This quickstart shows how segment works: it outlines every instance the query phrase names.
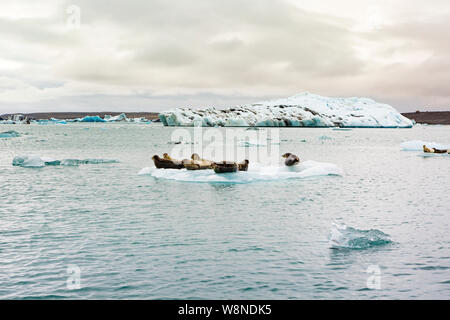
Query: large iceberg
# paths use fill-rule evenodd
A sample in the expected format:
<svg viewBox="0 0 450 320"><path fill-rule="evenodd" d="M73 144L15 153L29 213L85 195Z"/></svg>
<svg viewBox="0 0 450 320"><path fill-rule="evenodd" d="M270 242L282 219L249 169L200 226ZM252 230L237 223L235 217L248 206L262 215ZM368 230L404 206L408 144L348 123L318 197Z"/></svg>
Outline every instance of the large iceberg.
<svg viewBox="0 0 450 320"><path fill-rule="evenodd" d="M221 110L211 107L196 110L185 108L179 108L160 113L159 117L165 126L216 126L245 127L249 126L262 127L363 127L408 128L413 126L413 122L402 115L390 105L376 102L368 98L330 98L308 93L303 93L291 97L235 107Z"/></svg>

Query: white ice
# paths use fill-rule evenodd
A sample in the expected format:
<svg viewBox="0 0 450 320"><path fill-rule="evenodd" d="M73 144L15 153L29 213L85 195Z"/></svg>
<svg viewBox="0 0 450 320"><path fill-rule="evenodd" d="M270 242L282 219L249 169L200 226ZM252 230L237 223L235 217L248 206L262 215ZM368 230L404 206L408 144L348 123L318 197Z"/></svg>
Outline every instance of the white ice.
<svg viewBox="0 0 450 320"><path fill-rule="evenodd" d="M103 164L116 163L120 161L111 159L68 159L58 160L48 157L43 157L35 155L21 155L13 158L12 164L13 166L17 166L29 168L41 168L47 166L77 166L81 164Z"/></svg>
<svg viewBox="0 0 450 320"><path fill-rule="evenodd" d="M404 151L423 151L423 145L425 145L429 148L444 149L450 149L450 145L449 144L445 144L433 142L428 142L420 140L413 140L411 141L403 142L401 145L401 149Z"/></svg>
<svg viewBox="0 0 450 320"><path fill-rule="evenodd" d="M160 113L161 122L166 126L236 126L244 127L248 126L265 127L347 127L413 127L413 122L402 115L390 105L376 102L368 98L331 98L307 93L303 93L288 98L268 101L219 110L212 107L195 110L187 108L180 108Z"/></svg>
<svg viewBox="0 0 450 320"><path fill-rule="evenodd" d="M308 177L334 175L342 175L343 171L336 165L331 163L325 163L308 160L296 166L288 167L263 166L257 163L250 163L249 167L247 172L241 172L221 174L217 174L212 170L203 170L191 171L184 169L179 170L167 169L158 169L154 167L143 168L139 173L141 175L150 175L156 178L161 179L173 180L183 182L212 183L229 183L240 184L263 181L272 181L289 179L308 178Z"/></svg>

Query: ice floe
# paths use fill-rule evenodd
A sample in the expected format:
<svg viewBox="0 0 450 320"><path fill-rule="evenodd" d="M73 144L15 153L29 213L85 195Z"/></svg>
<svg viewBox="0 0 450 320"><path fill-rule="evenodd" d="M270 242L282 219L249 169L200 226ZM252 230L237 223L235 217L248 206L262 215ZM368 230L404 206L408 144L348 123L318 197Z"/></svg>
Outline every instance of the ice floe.
<svg viewBox="0 0 450 320"><path fill-rule="evenodd" d="M22 155L14 157L12 164L13 166L17 166L29 168L41 168L47 166L77 166L83 164L98 164L115 163L119 162L118 160L108 159L68 159L58 160L51 158L47 157L43 157L35 155Z"/></svg>
<svg viewBox="0 0 450 320"><path fill-rule="evenodd" d="M263 181L271 181L304 178L319 176L342 175L343 171L336 165L331 163L325 163L308 160L296 166L288 167L263 166L257 163L250 163L249 167L247 172L239 172L233 173L217 174L212 170L201 170L191 171L184 169L179 170L165 169L158 169L154 167L143 168L139 173L141 175L150 175L154 178L172 180L183 182L210 183L225 183L242 184Z"/></svg>
<svg viewBox="0 0 450 320"><path fill-rule="evenodd" d="M365 249L369 248L388 244L393 242L388 235L379 230L374 229L366 230L362 230L350 227L344 224L338 223L333 223L332 226L329 237L329 244L330 248L335 249Z"/></svg>
<svg viewBox="0 0 450 320"><path fill-rule="evenodd" d="M425 145L429 148L444 149L450 149L450 145L448 144L444 144L433 142L428 142L420 140L413 140L411 141L403 142L401 145L401 149L404 151L423 151L423 145Z"/></svg>
<svg viewBox="0 0 450 320"><path fill-rule="evenodd" d="M379 103L367 98L331 98L307 93L303 93L288 98L269 101L246 105L220 110L213 107L195 110L187 108L180 108L160 113L161 122L166 126L231 126L244 127L248 126L263 127L413 127L413 122L402 115L390 105Z"/></svg>

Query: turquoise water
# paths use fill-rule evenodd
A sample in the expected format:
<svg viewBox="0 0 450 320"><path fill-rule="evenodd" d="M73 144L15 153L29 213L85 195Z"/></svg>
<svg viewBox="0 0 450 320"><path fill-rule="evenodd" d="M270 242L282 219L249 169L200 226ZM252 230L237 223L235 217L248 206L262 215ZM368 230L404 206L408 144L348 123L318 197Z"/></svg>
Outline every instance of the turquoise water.
<svg viewBox="0 0 450 320"><path fill-rule="evenodd" d="M42 298L97 299L195 299L409 299L450 299L450 156L423 158L420 152L400 150L403 141L420 140L450 144L450 126L417 126L411 129L355 129L348 131L328 129L294 128L280 129L280 153L294 152L304 160L332 163L342 170L341 175L315 176L284 179L281 175L267 181L250 181L246 183L196 182L194 175L189 183L140 173L143 168L152 166L151 156L171 150L170 135L175 129L153 124L72 124L51 126L29 125L1 125L0 132L14 130L21 136L0 139L0 299ZM11 166L14 156L31 154L59 159L112 159L120 162L36 168ZM68 286L73 268L79 271L79 288ZM377 289L367 285L373 274L379 280ZM341 247L330 243L330 236L337 240Z"/></svg>

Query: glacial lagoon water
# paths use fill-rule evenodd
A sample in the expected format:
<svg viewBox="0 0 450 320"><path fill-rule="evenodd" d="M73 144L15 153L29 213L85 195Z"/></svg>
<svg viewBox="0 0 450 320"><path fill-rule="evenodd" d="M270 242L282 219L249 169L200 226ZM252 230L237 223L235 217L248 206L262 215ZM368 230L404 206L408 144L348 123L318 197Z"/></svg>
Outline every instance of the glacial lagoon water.
<svg viewBox="0 0 450 320"><path fill-rule="evenodd" d="M424 157L420 151L402 151L402 142L420 140L450 145L450 126L416 126L411 129L368 129L334 130L330 128L280 128L279 153L294 152L311 165L328 163L314 174L278 172L280 168L271 170L272 179L263 179L259 167L250 170L245 179L226 181L192 175L177 179L170 173L153 173L151 155L169 151L173 129L157 124L77 124L64 125L1 125L0 132L15 131L20 135L0 139L0 299L311 299L450 299L450 156ZM55 159L94 159L119 160L112 163L76 163L72 165L49 165L39 168L12 166L13 158L19 155L33 155Z"/></svg>

